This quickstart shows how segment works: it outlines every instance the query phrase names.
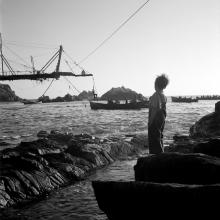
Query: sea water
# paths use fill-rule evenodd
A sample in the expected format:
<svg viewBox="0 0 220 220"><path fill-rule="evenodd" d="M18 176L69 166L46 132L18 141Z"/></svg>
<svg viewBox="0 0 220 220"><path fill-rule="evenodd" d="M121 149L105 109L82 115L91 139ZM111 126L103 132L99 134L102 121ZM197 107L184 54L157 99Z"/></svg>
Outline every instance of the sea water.
<svg viewBox="0 0 220 220"><path fill-rule="evenodd" d="M136 110L101 110L95 111L90 109L89 102L73 102L38 104L27 106L20 103L0 103L0 149L16 146L21 140L35 140L38 132L42 130L50 131L55 129L64 132L72 132L73 134L88 133L98 137L113 136L123 136L127 134L138 134L143 133L147 135L148 109ZM43 200L29 204L30 205L20 208L11 208L3 211L0 215L1 219L49 219L102 220L107 219L106 215L99 209L94 194L91 184L91 180L112 180L116 181L123 180L134 180L134 172L133 167L136 163L136 158L131 158L125 161L117 161L109 166L95 172L86 180L56 191ZM192 103L177 103L167 102L167 115L164 133L164 143L169 144L175 134L180 135L188 135L190 127L203 116L214 111L214 106L217 101L201 101Z"/></svg>

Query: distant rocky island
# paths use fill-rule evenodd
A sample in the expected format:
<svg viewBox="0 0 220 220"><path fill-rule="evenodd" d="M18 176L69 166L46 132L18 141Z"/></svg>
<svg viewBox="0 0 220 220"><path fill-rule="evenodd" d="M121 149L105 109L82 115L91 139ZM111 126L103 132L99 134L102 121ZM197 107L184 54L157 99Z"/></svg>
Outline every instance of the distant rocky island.
<svg viewBox="0 0 220 220"><path fill-rule="evenodd" d="M38 98L38 101L42 101L43 103L54 102L65 102L76 101L89 100L93 100L93 92L91 91L83 91L78 95L73 95L69 94L69 93L64 96L63 97L59 96L53 99L52 99L48 96L43 96Z"/></svg>
<svg viewBox="0 0 220 220"><path fill-rule="evenodd" d="M122 86L123 87L112 88L101 96L102 97L97 97L97 100L126 100L124 99L131 100L141 100L146 98L141 94L138 94L138 93L128 88L126 88ZM90 101L94 99L94 96L93 91L82 91L78 96L67 94L65 96L61 97L59 96L51 100L49 96L45 96L38 98L39 101L46 102L58 102L77 101L88 100Z"/></svg>
<svg viewBox="0 0 220 220"><path fill-rule="evenodd" d="M136 92L128 88L126 88L122 86L123 87L120 87L112 88L101 96L96 98L99 100L141 100L146 98L143 95ZM94 96L93 91L83 91L78 95L73 95L69 94L69 93L64 96L63 97L59 96L55 98L51 98L48 96L43 96L38 98L38 101L40 101L44 103L53 102L62 102L77 101L88 100L90 101L94 99ZM5 84L0 84L0 102L9 101L21 101L26 100L17 96L14 91L13 92L9 85Z"/></svg>
<svg viewBox="0 0 220 220"><path fill-rule="evenodd" d="M138 93L128 88L126 88L122 86L122 87L113 88L108 91L104 94L102 95L100 99L103 100L110 100L108 99L115 100L126 100L124 99L131 100L137 99L141 100L145 98L142 94L138 94Z"/></svg>
<svg viewBox="0 0 220 220"><path fill-rule="evenodd" d="M10 86L6 84L1 84L0 82L0 102L4 102L19 101L20 99L10 87Z"/></svg>

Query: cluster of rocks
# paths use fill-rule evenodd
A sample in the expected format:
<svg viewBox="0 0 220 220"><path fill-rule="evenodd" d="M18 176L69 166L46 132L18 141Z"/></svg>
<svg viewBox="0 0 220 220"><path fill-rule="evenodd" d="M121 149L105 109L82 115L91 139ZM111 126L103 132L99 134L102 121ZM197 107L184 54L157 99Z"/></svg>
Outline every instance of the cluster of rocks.
<svg viewBox="0 0 220 220"><path fill-rule="evenodd" d="M146 141L146 136L134 137L129 140L115 137L102 139L85 134L77 135L62 133L58 131L52 131L49 133L45 131L38 132L39 139L29 142L21 142L16 148L8 148L0 151L0 207L3 208L24 203L43 197L52 191L58 188L75 182L83 179L96 169L109 164L116 160L126 158L133 155L137 155L146 149L145 145Z"/></svg>
<svg viewBox="0 0 220 220"><path fill-rule="evenodd" d="M218 206L218 200L220 196L220 110L220 101L215 106L215 112L203 117L191 127L189 136L174 136L174 143L169 146L165 149L165 153L138 158L136 165L134 166L135 174L135 181L110 182L94 181L93 186L99 206L107 215L109 220L122 219L144 219L149 217L149 219L158 218L176 219L181 218L185 219L190 218L195 218L195 219L207 217L211 219L219 215Z"/></svg>
<svg viewBox="0 0 220 220"><path fill-rule="evenodd" d="M48 96L42 96L38 98L38 101L41 101L42 103L59 102L66 102L77 101L88 100L92 100L94 99L94 95L92 91L82 91L79 95L75 96L77 95L71 95L68 93L62 97L61 96L55 97L57 98L52 99Z"/></svg>
<svg viewBox="0 0 220 220"><path fill-rule="evenodd" d="M127 99L128 100L141 100L146 99L142 94L138 94L138 93L128 88L126 88L122 86L123 87L112 88L101 96L96 98L98 100L123 100ZM53 99L50 99L49 96L43 96L38 98L38 100L44 102L42 103L55 102L62 102L75 101L90 100L90 101L94 99L94 95L93 91L83 91L78 95L76 96L68 94L62 97L59 96Z"/></svg>
<svg viewBox="0 0 220 220"><path fill-rule="evenodd" d="M135 100L137 99L142 100L146 98L141 94L138 94L138 93L128 88L126 88L122 86L123 87L112 88L101 96L102 97L97 97L98 100L126 100L124 99L131 100ZM57 102L66 102L75 101L90 100L90 101L94 99L94 96L93 91L83 91L78 95L72 95L68 93L62 97L60 96L57 97L52 99L48 96L43 96L38 98L38 101L40 101L44 103ZM14 91L12 91L9 85L5 84L0 84L0 102L5 101L19 101L26 100L20 98L16 95Z"/></svg>
<svg viewBox="0 0 220 220"><path fill-rule="evenodd" d="M167 147L165 149L166 152L172 152L193 153L204 153L213 156L220 156L220 146L219 148L220 140L220 102L215 103L215 110L214 112L207 115L206 115L199 120L190 128L189 135L187 136L174 136L173 138L174 142Z"/></svg>

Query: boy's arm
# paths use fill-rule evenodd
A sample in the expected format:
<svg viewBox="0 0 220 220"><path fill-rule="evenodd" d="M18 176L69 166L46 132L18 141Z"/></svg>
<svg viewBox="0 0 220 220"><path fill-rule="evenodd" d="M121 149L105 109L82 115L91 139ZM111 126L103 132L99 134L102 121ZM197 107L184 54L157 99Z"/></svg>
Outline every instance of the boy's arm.
<svg viewBox="0 0 220 220"><path fill-rule="evenodd" d="M148 125L150 126L153 122L156 116L158 109L157 107L151 107L151 116L150 114Z"/></svg>
<svg viewBox="0 0 220 220"><path fill-rule="evenodd" d="M154 94L151 99L150 102L150 107L149 112L150 110L150 115L148 116L150 116L148 120L149 120L148 125L150 126L152 124L156 117L157 113L160 109L161 106L159 97L155 94Z"/></svg>

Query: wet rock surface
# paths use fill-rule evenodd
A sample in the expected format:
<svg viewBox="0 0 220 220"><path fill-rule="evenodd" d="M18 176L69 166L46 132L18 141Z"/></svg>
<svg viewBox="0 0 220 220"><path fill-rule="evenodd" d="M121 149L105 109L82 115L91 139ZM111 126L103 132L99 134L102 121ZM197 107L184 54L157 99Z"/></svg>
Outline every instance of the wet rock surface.
<svg viewBox="0 0 220 220"><path fill-rule="evenodd" d="M173 143L168 146L164 149L166 153L167 152L171 152L190 153L201 153L220 158L220 136L212 137L207 137L193 138L189 136L174 136L174 140Z"/></svg>
<svg viewBox="0 0 220 220"><path fill-rule="evenodd" d="M85 178L94 170L110 164L116 160L125 158L136 155L146 150L146 137L132 137L130 142L117 137L101 139L87 134L76 135L63 133L56 131L46 132L42 131L37 135L43 138L29 142L21 142L16 148L8 148L0 151L0 207L3 208L15 205L23 204L30 201L43 197L54 190L62 186L68 185Z"/></svg>
<svg viewBox="0 0 220 220"><path fill-rule="evenodd" d="M135 181L143 181L161 183L168 183L191 184L213 184L220 183L220 159L215 157L210 156L203 154L193 153L189 154L177 153L164 153L156 155L151 155L147 157L143 157L138 159L137 163L134 168L135 172Z"/></svg>
<svg viewBox="0 0 220 220"><path fill-rule="evenodd" d="M215 104L215 110L214 112L207 115L206 115L199 120L190 128L188 136L177 136L177 135L173 137L174 142L165 148L165 152L170 152L193 153L201 153L206 154L211 156L220 157L220 101Z"/></svg>
<svg viewBox="0 0 220 220"><path fill-rule="evenodd" d="M220 136L220 101L215 104L215 111L203 117L193 125L190 129L190 136L193 137L213 137Z"/></svg>

